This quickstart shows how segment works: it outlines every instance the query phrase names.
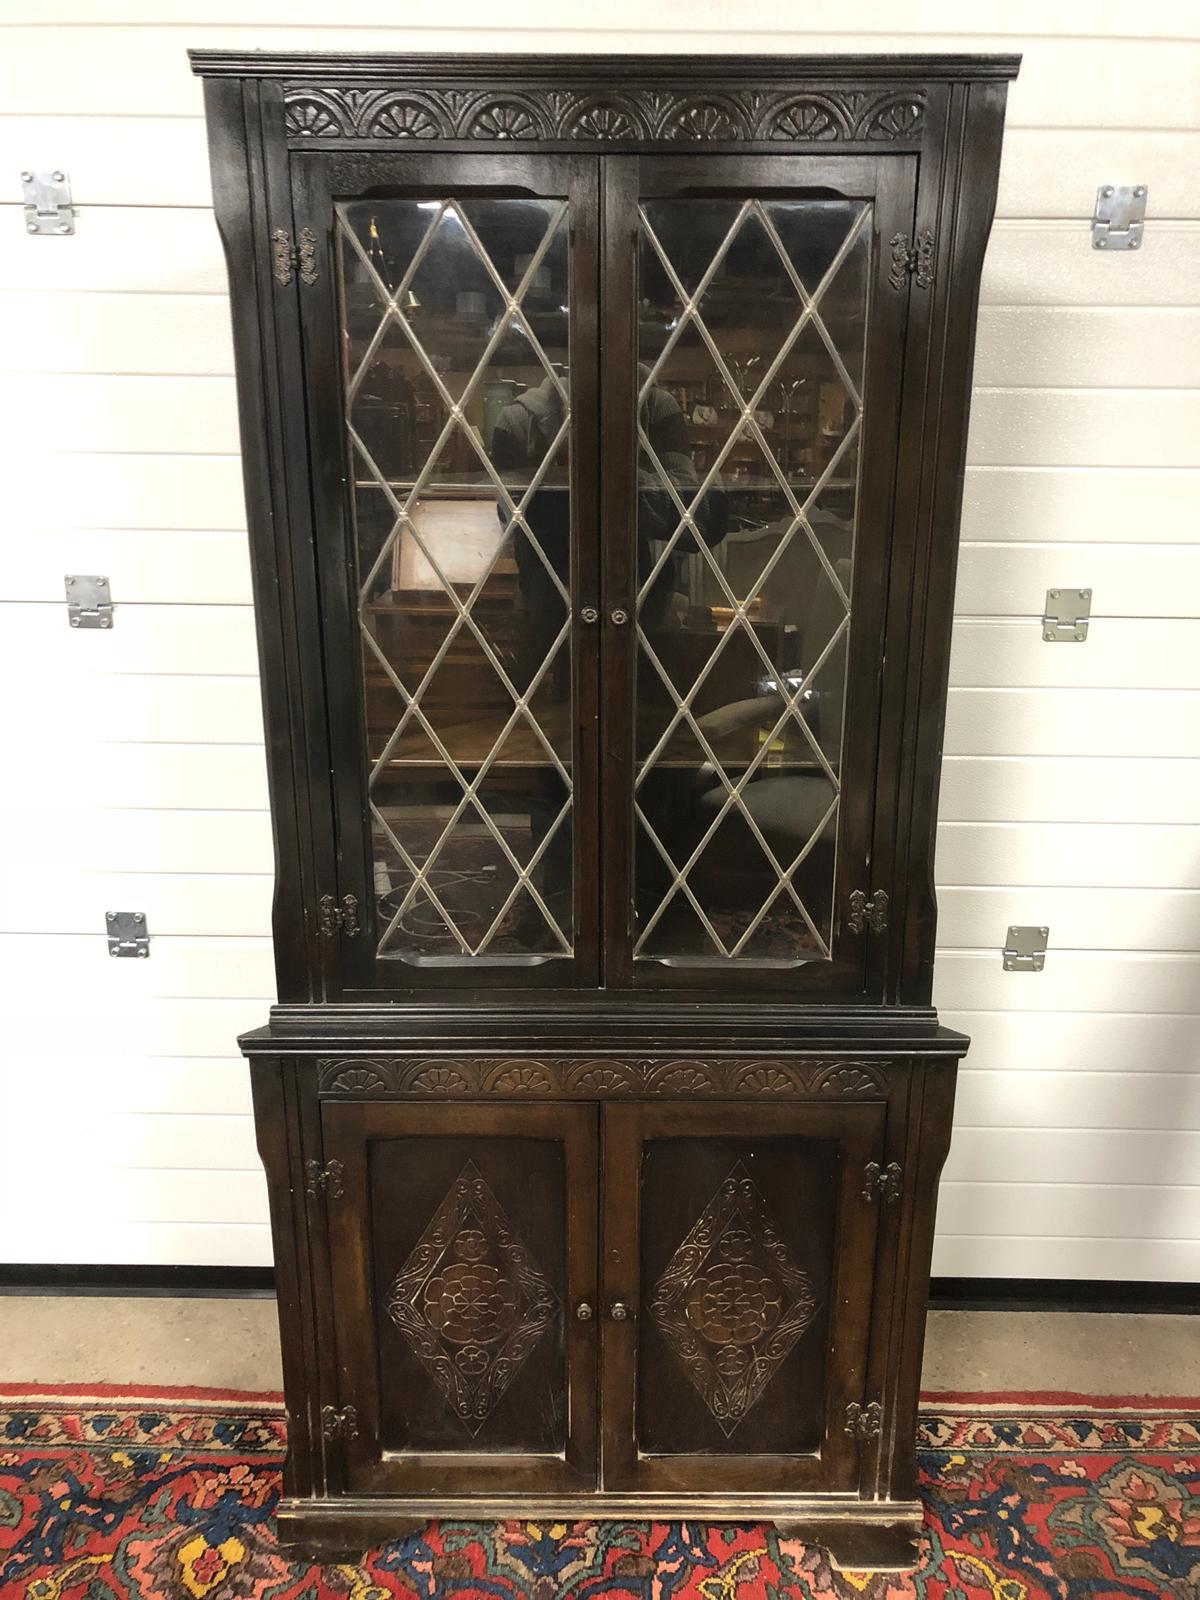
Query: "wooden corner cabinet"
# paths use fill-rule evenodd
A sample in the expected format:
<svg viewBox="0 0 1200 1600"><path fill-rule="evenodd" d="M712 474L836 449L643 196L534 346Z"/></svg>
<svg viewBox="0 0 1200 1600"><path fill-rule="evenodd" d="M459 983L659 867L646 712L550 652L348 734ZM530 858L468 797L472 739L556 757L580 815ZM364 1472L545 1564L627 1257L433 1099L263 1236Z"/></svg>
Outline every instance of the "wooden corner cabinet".
<svg viewBox="0 0 1200 1600"><path fill-rule="evenodd" d="M351 1553L440 1517L769 1519L856 1568L910 1565L920 1524L913 1444L935 1203L965 1037L940 1027L931 1000L935 921L932 858L978 281L996 190L1009 57L606 58L231 54L202 50L217 214L229 261L277 870L274 924L279 1000L265 1026L244 1037L273 1218L290 1440L280 1524L284 1542L318 1555Z"/></svg>

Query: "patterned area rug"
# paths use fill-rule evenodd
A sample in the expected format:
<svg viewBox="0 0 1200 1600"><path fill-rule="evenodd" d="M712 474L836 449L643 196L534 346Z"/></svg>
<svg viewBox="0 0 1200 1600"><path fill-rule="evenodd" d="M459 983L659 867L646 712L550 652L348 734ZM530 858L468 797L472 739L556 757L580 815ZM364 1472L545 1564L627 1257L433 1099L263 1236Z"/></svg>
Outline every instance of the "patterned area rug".
<svg viewBox="0 0 1200 1600"><path fill-rule="evenodd" d="M829 1600L1196 1600L1200 1593L1200 1402L1055 1396L929 1397L921 1419L920 1453L927 1531L920 1567L910 1576L834 1573L822 1553L782 1539L770 1527L708 1528L693 1524L441 1524L370 1553L364 1566L294 1564L279 1553L272 1529L285 1424L278 1398L193 1391L140 1395L0 1389L0 1597L8 1600L324 1600L418 1600L602 1600Z"/></svg>

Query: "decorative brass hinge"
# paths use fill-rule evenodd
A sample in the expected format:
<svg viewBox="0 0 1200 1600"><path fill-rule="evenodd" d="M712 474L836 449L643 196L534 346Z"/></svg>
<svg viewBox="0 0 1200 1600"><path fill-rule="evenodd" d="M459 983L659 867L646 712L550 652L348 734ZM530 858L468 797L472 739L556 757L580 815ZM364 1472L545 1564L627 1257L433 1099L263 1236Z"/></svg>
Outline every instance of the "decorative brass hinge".
<svg viewBox="0 0 1200 1600"><path fill-rule="evenodd" d="M844 1430L847 1434L861 1443L875 1439L880 1436L882 1425L882 1409L879 1402L871 1402L865 1408L857 1403L850 1403L846 1408Z"/></svg>
<svg viewBox="0 0 1200 1600"><path fill-rule="evenodd" d="M871 1162L864 1167L864 1184L861 1192L864 1199L873 1202L880 1199L889 1204L897 1200L902 1192L903 1172L899 1164L893 1162L882 1168L879 1163Z"/></svg>
<svg viewBox="0 0 1200 1600"><path fill-rule="evenodd" d="M323 1165L319 1160L311 1159L305 1162L306 1184L306 1194L313 1199L323 1192L329 1199L341 1199L344 1193L341 1181L344 1170L342 1163L335 1159Z"/></svg>
<svg viewBox="0 0 1200 1600"><path fill-rule="evenodd" d="M326 1440L345 1439L355 1439L358 1435L357 1411L352 1405L339 1409L329 1404L321 1408L322 1435Z"/></svg>
<svg viewBox="0 0 1200 1600"><path fill-rule="evenodd" d="M849 910L848 925L855 932L861 932L867 927L877 933L885 931L888 925L887 917L889 902L888 894L881 890L877 891L868 899L864 891L855 889L849 897Z"/></svg>
<svg viewBox="0 0 1200 1600"><path fill-rule="evenodd" d="M343 895L339 903L334 896L327 894L321 897L318 903L318 924L321 935L332 939L339 931L348 937L355 937L360 931L358 916L359 901L354 894Z"/></svg>
<svg viewBox="0 0 1200 1600"><path fill-rule="evenodd" d="M904 288L905 280L912 276L919 288L929 289L934 281L936 245L934 235L927 229L917 235L915 243L910 242L909 234L901 233L894 234L891 240L891 265L889 281L894 290Z"/></svg>
<svg viewBox="0 0 1200 1600"><path fill-rule="evenodd" d="M294 272L298 271L301 284L310 285L318 281L319 271L315 263L317 238L312 229L306 227L299 232L297 246L293 249L288 232L281 228L274 229L271 236L273 272L276 282L285 287L291 284Z"/></svg>

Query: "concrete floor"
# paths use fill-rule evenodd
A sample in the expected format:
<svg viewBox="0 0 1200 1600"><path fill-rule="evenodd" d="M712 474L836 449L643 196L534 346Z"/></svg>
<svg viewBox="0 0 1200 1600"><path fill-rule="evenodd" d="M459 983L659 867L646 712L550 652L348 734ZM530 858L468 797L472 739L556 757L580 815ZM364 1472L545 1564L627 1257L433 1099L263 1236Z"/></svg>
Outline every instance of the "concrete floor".
<svg viewBox="0 0 1200 1600"><path fill-rule="evenodd" d="M274 1300L248 1299L0 1295L0 1382L161 1384L274 1391L282 1386ZM939 1311L931 1314L923 1377L925 1389L946 1392L981 1390L1065 1390L1101 1394L1200 1395L1200 1318L1178 1315Z"/></svg>

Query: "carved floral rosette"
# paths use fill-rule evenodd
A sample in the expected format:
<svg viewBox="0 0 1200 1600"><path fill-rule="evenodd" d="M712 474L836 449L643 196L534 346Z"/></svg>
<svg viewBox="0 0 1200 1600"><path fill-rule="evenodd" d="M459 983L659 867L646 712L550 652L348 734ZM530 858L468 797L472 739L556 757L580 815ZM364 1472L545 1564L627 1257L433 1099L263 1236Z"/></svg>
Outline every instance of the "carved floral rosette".
<svg viewBox="0 0 1200 1600"><path fill-rule="evenodd" d="M878 143L919 145L926 123L926 90L900 85L876 85L866 90L839 86L780 88L765 92L750 88L705 89L631 84L617 94L605 86L562 88L539 84L484 90L429 84L377 87L325 86L296 82L287 84L284 93L286 135L293 148L328 141L574 141L600 144L692 141L769 144Z"/></svg>

